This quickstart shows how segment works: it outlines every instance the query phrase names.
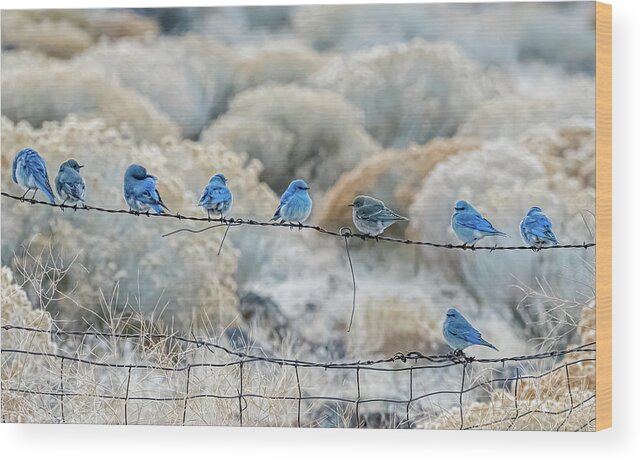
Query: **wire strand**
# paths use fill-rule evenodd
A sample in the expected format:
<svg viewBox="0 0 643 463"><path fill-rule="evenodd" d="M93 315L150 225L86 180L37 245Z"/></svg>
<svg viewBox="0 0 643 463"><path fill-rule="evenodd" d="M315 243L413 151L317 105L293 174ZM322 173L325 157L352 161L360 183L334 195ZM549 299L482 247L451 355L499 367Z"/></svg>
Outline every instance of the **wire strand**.
<svg viewBox="0 0 643 463"><path fill-rule="evenodd" d="M17 201L34 205L48 206L53 208L68 209L76 211L93 211L103 213L126 215L148 218L171 219L182 221L214 223L230 226L249 226L272 227L281 229L300 230L311 230L326 235L344 239L344 234L339 231L331 231L320 226L294 223L267 222L244 218L213 218L189 216L178 213L171 214L167 213L155 214L147 212L143 213L124 209L112 209L90 205L78 206L55 204L40 200L24 198L1 191L1 196ZM564 244L545 246L538 248L527 246L481 246L421 241L385 236L373 236L351 232L348 238L357 238L367 241L382 242L447 249L475 251L479 250L494 251L525 250L536 251L560 249L587 249L597 246L593 242L578 244ZM180 229L162 236L170 236L180 231L188 231L194 233L199 233L215 226L200 230Z"/></svg>

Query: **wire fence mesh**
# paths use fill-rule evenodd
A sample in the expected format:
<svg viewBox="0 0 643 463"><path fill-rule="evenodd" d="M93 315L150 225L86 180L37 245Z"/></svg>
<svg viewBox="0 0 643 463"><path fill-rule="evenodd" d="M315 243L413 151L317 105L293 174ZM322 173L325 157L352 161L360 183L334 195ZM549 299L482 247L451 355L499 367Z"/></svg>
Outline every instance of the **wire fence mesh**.
<svg viewBox="0 0 643 463"><path fill-rule="evenodd" d="M497 358L477 358L448 355L425 355L419 352L398 353L389 357L368 360L320 362L253 353L251 348L236 350L211 340L173 334L146 332L79 331L3 325L2 374L3 422L35 420L60 423L162 424L189 425L259 425L313 427L363 427L514 430L527 429L586 431L594 428L596 394L594 390L595 343L527 355ZM34 342L37 336L46 338L47 342ZM141 362L140 350L146 352Z"/></svg>

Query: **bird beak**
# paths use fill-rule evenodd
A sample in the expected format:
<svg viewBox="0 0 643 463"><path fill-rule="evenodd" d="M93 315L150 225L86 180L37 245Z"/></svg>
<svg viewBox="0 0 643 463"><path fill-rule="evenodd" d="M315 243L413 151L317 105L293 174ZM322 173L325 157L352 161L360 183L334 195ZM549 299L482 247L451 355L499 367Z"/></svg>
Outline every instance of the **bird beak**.
<svg viewBox="0 0 643 463"><path fill-rule="evenodd" d="M79 169L85 167L84 165L79 165Z"/></svg>
<svg viewBox="0 0 643 463"><path fill-rule="evenodd" d="M310 190L310 187L305 187L304 190Z"/></svg>
<svg viewBox="0 0 643 463"><path fill-rule="evenodd" d="M354 204L352 203L347 205L349 207L354 207Z"/></svg>

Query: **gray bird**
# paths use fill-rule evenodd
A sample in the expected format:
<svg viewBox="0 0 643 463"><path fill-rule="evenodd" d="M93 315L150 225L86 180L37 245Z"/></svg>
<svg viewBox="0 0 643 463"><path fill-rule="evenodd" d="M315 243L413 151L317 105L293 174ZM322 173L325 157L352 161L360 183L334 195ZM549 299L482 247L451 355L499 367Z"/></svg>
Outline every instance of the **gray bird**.
<svg viewBox="0 0 643 463"><path fill-rule="evenodd" d="M377 199L364 195L358 195L349 206L353 208L353 221L358 230L363 233L372 236L378 236L388 227L394 223L400 221L407 221L408 219L399 215L385 206L383 202Z"/></svg>
<svg viewBox="0 0 643 463"><path fill-rule="evenodd" d="M86 192L85 182L83 178L80 174L80 170L83 166L73 159L70 159L61 164L59 171L55 179L56 190L60 199L63 201L61 205L68 204L75 206L79 204L84 205L85 194Z"/></svg>

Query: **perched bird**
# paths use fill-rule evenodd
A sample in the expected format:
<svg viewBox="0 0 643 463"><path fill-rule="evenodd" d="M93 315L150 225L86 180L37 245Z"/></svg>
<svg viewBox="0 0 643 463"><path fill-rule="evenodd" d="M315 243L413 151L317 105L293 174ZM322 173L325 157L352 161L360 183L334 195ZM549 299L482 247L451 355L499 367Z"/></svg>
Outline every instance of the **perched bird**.
<svg viewBox="0 0 643 463"><path fill-rule="evenodd" d="M199 201L198 206L201 206L207 214L209 220L211 213L220 214L221 217L232 209L233 195L226 185L228 180L223 174L219 173L210 179L203 192Z"/></svg>
<svg viewBox="0 0 643 463"><path fill-rule="evenodd" d="M464 348L474 345L479 345L488 347L498 351L496 347L484 340L479 332L455 309L452 308L447 311L445 320L443 324L443 335L446 342L454 351L455 354L461 354Z"/></svg>
<svg viewBox="0 0 643 463"><path fill-rule="evenodd" d="M31 199L34 199L38 190L41 190L45 195L50 203L55 203L55 198L49 180L45 161L37 151L31 148L25 148L16 154L12 164L12 178L15 183L27 189L21 198L23 198L28 194L30 190L35 190Z"/></svg>
<svg viewBox="0 0 643 463"><path fill-rule="evenodd" d="M363 195L359 195L354 198L353 203L348 206L353 208L353 221L358 230L363 233L373 236L379 235L389 226L398 221L405 221L409 219L399 215L385 206L383 202L377 199Z"/></svg>
<svg viewBox="0 0 643 463"><path fill-rule="evenodd" d="M278 207L270 221L280 220L282 224L285 222L302 223L308 218L312 210L312 201L308 192L309 188L305 181L301 180L293 180L290 184L282 196Z"/></svg>
<svg viewBox="0 0 643 463"><path fill-rule="evenodd" d="M540 207L532 207L520 223L519 229L524 242L529 246L539 248L545 245L557 245L558 241L552 229L552 224L546 215L542 211Z"/></svg>
<svg viewBox="0 0 643 463"><path fill-rule="evenodd" d="M163 202L157 189L156 190L157 177L148 174L146 170L143 166L132 164L127 169L124 176L124 197L131 211L140 212L148 212L151 208L158 214L163 213L163 209L170 211Z"/></svg>
<svg viewBox="0 0 643 463"><path fill-rule="evenodd" d="M85 166L79 165L75 159L70 159L61 164L59 171L55 179L55 184L58 195L63 201L62 205L69 203L74 206L78 204L84 204L85 195L86 189L84 180L80 173L80 169Z"/></svg>
<svg viewBox="0 0 643 463"><path fill-rule="evenodd" d="M473 245L478 241L486 236L507 236L506 234L495 229L490 222L486 219L474 208L468 202L460 200L455 204L455 211L451 218L452 227L458 238L468 245Z"/></svg>

